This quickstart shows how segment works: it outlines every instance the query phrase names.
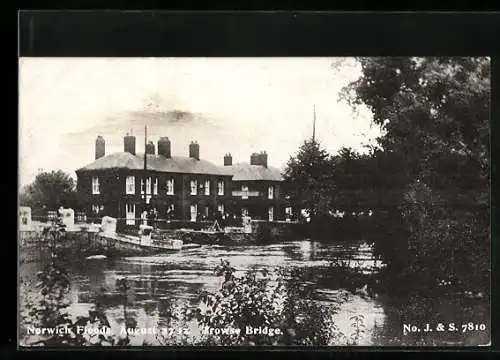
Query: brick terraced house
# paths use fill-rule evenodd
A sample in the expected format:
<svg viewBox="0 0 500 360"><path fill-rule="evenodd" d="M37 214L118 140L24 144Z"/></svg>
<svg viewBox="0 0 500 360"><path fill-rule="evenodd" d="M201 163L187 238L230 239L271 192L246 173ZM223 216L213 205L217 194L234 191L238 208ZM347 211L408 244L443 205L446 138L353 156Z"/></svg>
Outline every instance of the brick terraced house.
<svg viewBox="0 0 500 360"><path fill-rule="evenodd" d="M249 216L254 219L273 221L286 219L288 210L282 187L283 178L279 169L268 166L268 155L264 150L263 152L250 154L250 163L238 163L233 165L232 161L232 157L230 153L226 154L224 158L224 165L233 176L232 181L232 194L233 196L232 207L236 213L240 212L242 216Z"/></svg>
<svg viewBox="0 0 500 360"><path fill-rule="evenodd" d="M136 137L127 134L124 138L124 151L105 155L105 140L99 135L95 145L95 161L77 170L77 190L85 211L95 217L110 216L119 219L118 228L138 227L143 211L155 209L158 219L182 220L196 222L202 220L211 220L224 213L232 196L231 181L232 175L224 167L216 165L200 158L200 145L193 141L189 146L189 156L172 156L170 139L163 137L158 140L158 154L155 153L155 146L151 141L146 146L146 157L142 154L136 154Z"/></svg>
<svg viewBox="0 0 500 360"><path fill-rule="evenodd" d="M136 137L128 134L123 139L124 151L106 155L104 138L98 135L95 144L95 161L77 170L77 190L82 208L92 219L107 216L118 218L118 228L138 228L145 210L155 210L157 219L196 222L204 220L212 220L228 216L248 216L253 219L272 221L289 219L291 213L284 196L282 186L283 178L279 169L268 166L268 156L266 152L254 153L250 156L250 163L238 163L233 165L231 153L224 156L224 166L219 166L200 158L200 146L196 141L189 144L189 156L171 156L171 141L166 137L160 138L157 143L157 153L152 142L145 144L146 156L136 153Z"/></svg>

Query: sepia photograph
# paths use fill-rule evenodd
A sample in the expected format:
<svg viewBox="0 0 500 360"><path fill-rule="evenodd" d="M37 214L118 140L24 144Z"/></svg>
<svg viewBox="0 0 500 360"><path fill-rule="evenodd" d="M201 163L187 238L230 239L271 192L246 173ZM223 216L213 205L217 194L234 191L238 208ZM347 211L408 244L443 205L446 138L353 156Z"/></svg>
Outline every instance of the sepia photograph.
<svg viewBox="0 0 500 360"><path fill-rule="evenodd" d="M487 57L162 57L94 58L19 57L18 301L18 345L23 348L95 347L280 346L491 346L490 126L491 60Z"/></svg>

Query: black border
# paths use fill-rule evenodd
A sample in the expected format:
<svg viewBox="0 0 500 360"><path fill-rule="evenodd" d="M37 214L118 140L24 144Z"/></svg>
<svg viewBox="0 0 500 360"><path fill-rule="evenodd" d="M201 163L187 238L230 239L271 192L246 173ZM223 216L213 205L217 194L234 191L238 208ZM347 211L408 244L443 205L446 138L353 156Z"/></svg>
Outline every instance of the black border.
<svg viewBox="0 0 500 360"><path fill-rule="evenodd" d="M130 57L139 56L168 57L205 56L209 57L306 56L324 56L455 55L484 55L492 57L492 119L500 117L500 87L497 81L500 77L500 40L500 13L463 13L423 12L417 13L323 12L274 11L240 12L220 11L216 12L158 11L26 11L19 12L19 57L86 57ZM499 298L498 293L500 287L495 281L499 266L496 256L499 247L495 246L496 224L494 220L497 216L495 206L496 189L492 187L492 305ZM321 353L339 351L345 354L354 351L365 352L369 349L377 351L401 350L406 353L436 351L437 348L382 347L349 349L341 348L316 349ZM500 324L500 308L492 306L492 349L500 350L500 331L495 331ZM203 348L152 348L148 349L130 349L127 353L140 355L145 351L177 350L172 355L185 357ZM439 348L447 352L461 351L487 352L488 347L470 348ZM500 153L494 139L498 125L492 120L492 154ZM237 354L259 351L259 348L229 348ZM492 185L494 180L497 159L492 155ZM286 356L301 354L294 348L286 348ZM12 345L18 340L15 332L6 341ZM219 357L226 355L218 351L212 355ZM59 352L51 352L51 356L63 355ZM30 349L23 354L35 352ZM222 347L213 350L228 350ZM92 355L93 349L86 349ZM279 349L271 348L273 353ZM119 350L120 357L125 354Z"/></svg>
<svg viewBox="0 0 500 360"><path fill-rule="evenodd" d="M500 44L497 40L499 13L391 12L323 12L272 11L244 12L216 11L210 12L166 11L48 11L20 11L19 48L21 56L98 56L102 57L155 56L181 57L186 56L311 56L440 55L486 55L500 52Z"/></svg>

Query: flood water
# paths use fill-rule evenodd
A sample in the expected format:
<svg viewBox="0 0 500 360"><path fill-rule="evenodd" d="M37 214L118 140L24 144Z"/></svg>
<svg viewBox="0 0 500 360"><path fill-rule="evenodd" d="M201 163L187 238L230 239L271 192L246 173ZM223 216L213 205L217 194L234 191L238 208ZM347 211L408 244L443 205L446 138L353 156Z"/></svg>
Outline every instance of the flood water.
<svg viewBox="0 0 500 360"><path fill-rule="evenodd" d="M84 314L94 304L99 293L114 294L117 278L126 277L131 285L133 295L128 309L136 318L138 327L162 326L166 320L166 309L174 302L187 303L195 308L199 303L199 293L204 290L215 291L220 288L222 278L215 276L214 269L222 259L229 261L239 275L250 269L267 269L272 271L278 267L301 268L307 275L306 283L314 289L314 299L327 306L342 297L344 301L333 320L340 331L348 336L353 330L351 316L363 314L366 331L359 341L359 345L402 345L411 344L410 337L403 333L403 320L386 297L366 294L355 289L346 289L329 282L325 276L331 263L338 260L344 260L361 271L371 272L384 265L374 257L372 249L363 242L348 244L322 244L305 240L262 246L204 246L172 254L144 257L133 257L117 259L87 259L84 264L71 269L70 313L75 316ZM440 309L439 320L459 322L466 321L462 302L442 298L432 302ZM470 345L487 344L489 337L489 324L486 332L448 337L439 345ZM123 318L123 303L110 295L105 304L107 314L111 321L111 327L118 329ZM470 315L478 316L473 321L487 322L489 307L484 302L471 305ZM38 263L21 264L20 274L28 282L39 268ZM161 345L155 336L146 335L131 338L131 345L141 345L144 339L150 344ZM423 324L435 319L422 319Z"/></svg>

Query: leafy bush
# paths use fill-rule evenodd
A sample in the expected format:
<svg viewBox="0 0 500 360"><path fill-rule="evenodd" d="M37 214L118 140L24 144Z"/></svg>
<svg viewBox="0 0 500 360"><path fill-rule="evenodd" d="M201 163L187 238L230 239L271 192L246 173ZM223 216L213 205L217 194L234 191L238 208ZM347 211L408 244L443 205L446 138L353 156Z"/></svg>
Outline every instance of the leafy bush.
<svg viewBox="0 0 500 360"><path fill-rule="evenodd" d="M223 282L220 290L215 293L204 292L201 297L202 303L196 314L199 325L204 329L217 328L236 329L235 333L207 336L203 343L207 345L329 345L340 341L346 337L339 332L332 319L333 315L340 309L337 305L325 306L305 295L304 288L288 270L280 269L273 275L264 270L259 272L252 270L248 271L241 277L236 276L235 270L227 261L221 260L221 264L215 270L217 275L223 277ZM275 334L269 336L246 332L248 328L266 330L270 332L272 328Z"/></svg>

